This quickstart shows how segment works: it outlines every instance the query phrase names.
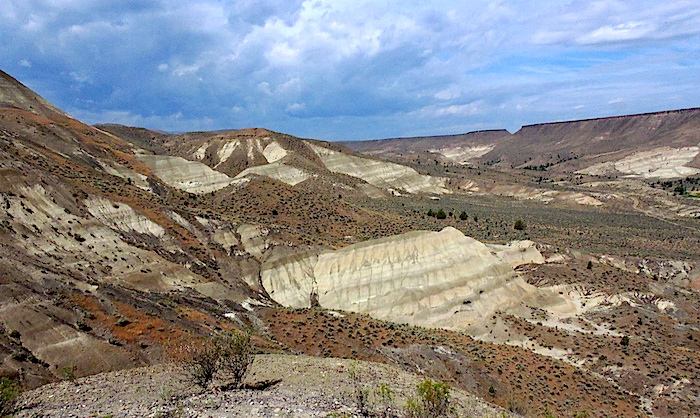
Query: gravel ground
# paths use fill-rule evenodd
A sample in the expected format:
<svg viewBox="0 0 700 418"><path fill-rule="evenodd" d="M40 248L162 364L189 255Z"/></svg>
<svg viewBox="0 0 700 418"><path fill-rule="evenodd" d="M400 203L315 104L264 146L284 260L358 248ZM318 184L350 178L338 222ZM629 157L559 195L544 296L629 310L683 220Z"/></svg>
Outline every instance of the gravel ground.
<svg viewBox="0 0 700 418"><path fill-rule="evenodd" d="M394 392L397 412L408 398L415 395L415 387L423 378L401 371L393 366L342 359L284 355L258 355L246 379L249 384L267 380L282 379L280 383L263 390L199 391L194 387L183 382L183 374L176 363L108 373L46 385L21 395L17 417L300 417L359 416L353 396L353 386L349 371L354 369L363 388L373 390L381 383L387 383ZM502 416L504 411L463 392L453 389L452 394L457 416ZM380 403L371 399L376 407L381 407Z"/></svg>

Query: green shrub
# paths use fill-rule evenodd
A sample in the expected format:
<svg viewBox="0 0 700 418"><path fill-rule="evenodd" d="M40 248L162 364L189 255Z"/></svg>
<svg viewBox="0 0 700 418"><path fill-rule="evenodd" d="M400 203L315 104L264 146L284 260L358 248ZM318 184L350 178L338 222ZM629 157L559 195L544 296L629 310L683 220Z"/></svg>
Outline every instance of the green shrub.
<svg viewBox="0 0 700 418"><path fill-rule="evenodd" d="M369 391L364 386L362 382L361 374L358 370L356 364L353 364L348 373L351 383L353 391L351 395L352 399L355 403L361 416L366 417L371 416L371 408L369 402Z"/></svg>
<svg viewBox="0 0 700 418"><path fill-rule="evenodd" d="M355 362L351 367L348 373L352 390L350 394L351 400L355 403L360 416L365 417L376 417L387 418L396 417L396 409L394 401L394 392L387 383L378 383L374 389L370 391L363 382L363 370L358 368Z"/></svg>
<svg viewBox="0 0 700 418"><path fill-rule="evenodd" d="M204 389L208 388L215 378L229 381L231 387L240 388L243 380L254 358L252 350L250 332L232 331L218 334L203 342L190 344L184 348L185 353L184 368L186 380L198 385Z"/></svg>
<svg viewBox="0 0 700 418"><path fill-rule="evenodd" d="M0 378L0 417L5 417L10 416L15 411L18 395L19 397L19 384L15 380L7 378Z"/></svg>
<svg viewBox="0 0 700 418"><path fill-rule="evenodd" d="M251 335L247 332L230 332L217 335L215 338L215 346L218 348L220 356L220 367L222 378L228 380L232 381L235 387L240 387L245 376L254 359L251 342Z"/></svg>
<svg viewBox="0 0 700 418"><path fill-rule="evenodd" d="M418 397L410 398L407 403L407 415L412 418L434 418L447 416L451 413L450 402L451 396L450 391L450 387L447 383L434 381L428 379L417 385Z"/></svg>
<svg viewBox="0 0 700 418"><path fill-rule="evenodd" d="M75 382L76 379L75 368L73 365L66 365L57 371L57 375L60 379L72 382Z"/></svg>
<svg viewBox="0 0 700 418"><path fill-rule="evenodd" d="M183 364L186 377L187 380L205 389L207 388L215 376L218 369L218 354L216 348L211 342L208 341L197 347L190 347L186 348L189 357Z"/></svg>
<svg viewBox="0 0 700 418"><path fill-rule="evenodd" d="M394 403L394 392L387 383L379 383L374 392L374 394L379 411L375 414L378 416L384 418L388 418L393 416L392 412L395 408Z"/></svg>
<svg viewBox="0 0 700 418"><path fill-rule="evenodd" d="M526 227L526 225L524 221L519 219L515 221L514 225L514 229L517 230L524 230Z"/></svg>

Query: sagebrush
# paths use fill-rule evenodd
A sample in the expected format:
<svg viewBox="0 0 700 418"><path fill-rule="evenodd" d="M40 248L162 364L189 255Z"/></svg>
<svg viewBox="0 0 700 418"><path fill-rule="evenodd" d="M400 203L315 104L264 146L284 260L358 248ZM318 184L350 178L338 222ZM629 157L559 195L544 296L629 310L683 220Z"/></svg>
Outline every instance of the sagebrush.
<svg viewBox="0 0 700 418"><path fill-rule="evenodd" d="M19 385L17 381L7 378L0 378L0 417L10 416L15 411L18 395L19 397Z"/></svg>
<svg viewBox="0 0 700 418"><path fill-rule="evenodd" d="M430 379L429 378L417 385L418 396L408 400L407 405L407 415L412 418L431 418L444 417L450 415L453 411L450 404L451 400L450 386L447 383L434 381Z"/></svg>
<svg viewBox="0 0 700 418"><path fill-rule="evenodd" d="M185 358L183 363L186 380L205 389L209 388L214 379L218 379L235 388L240 387L247 372L254 359L251 342L250 332L230 331L216 334L204 341L189 344L184 348Z"/></svg>

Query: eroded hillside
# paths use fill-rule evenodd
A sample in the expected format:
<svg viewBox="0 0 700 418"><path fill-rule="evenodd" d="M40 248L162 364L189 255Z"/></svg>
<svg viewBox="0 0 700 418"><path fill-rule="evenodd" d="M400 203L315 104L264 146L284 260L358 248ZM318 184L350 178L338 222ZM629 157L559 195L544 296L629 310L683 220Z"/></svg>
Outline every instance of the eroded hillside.
<svg viewBox="0 0 700 418"><path fill-rule="evenodd" d="M474 144L459 145L460 137L416 153L417 158L388 162L364 156L341 145L297 138L263 129L172 134L116 125L87 126L58 110L9 76L2 75L0 110L0 371L31 388L56 380L67 367L80 376L166 362L179 341L205 338L215 330L252 328L257 351L333 356L383 362L445 381L518 413L569 415L573 413L687 415L698 407L698 379L700 227L694 198L642 176L622 180L602 171L582 173L582 166L547 166L542 170L511 166L503 157L498 164L473 165L500 149L493 142L509 137L503 131L481 133ZM654 147L591 163L633 169ZM696 163L685 154L666 158L691 169ZM665 146L682 149L694 131ZM690 116L677 126L692 127L696 120ZM669 171L665 162L653 170Z"/></svg>

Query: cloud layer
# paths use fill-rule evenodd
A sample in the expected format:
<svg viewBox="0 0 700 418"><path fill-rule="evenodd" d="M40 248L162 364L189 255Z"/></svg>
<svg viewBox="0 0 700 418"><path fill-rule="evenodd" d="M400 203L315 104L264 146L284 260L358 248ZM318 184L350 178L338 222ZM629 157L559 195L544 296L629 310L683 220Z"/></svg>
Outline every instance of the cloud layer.
<svg viewBox="0 0 700 418"><path fill-rule="evenodd" d="M171 131L202 130L259 126L300 136L334 140L453 133L492 128L516 129L523 124L700 106L700 10L695 0L670 2L617 0L589 1L392 1L384 2L353 0L264 1L102 0L11 0L0 3L0 57L3 69L79 119L92 123L115 122Z"/></svg>

